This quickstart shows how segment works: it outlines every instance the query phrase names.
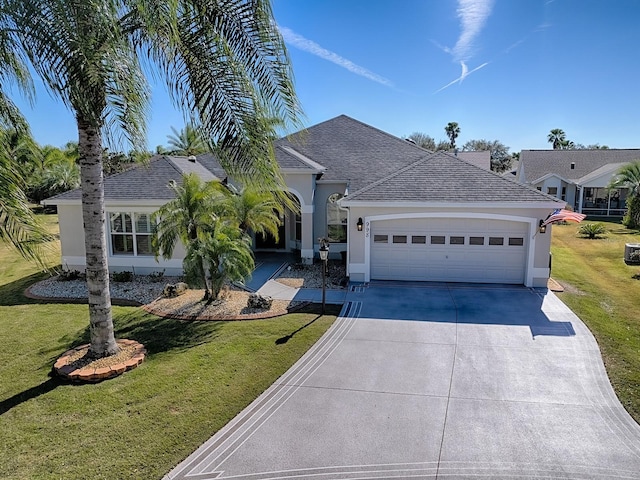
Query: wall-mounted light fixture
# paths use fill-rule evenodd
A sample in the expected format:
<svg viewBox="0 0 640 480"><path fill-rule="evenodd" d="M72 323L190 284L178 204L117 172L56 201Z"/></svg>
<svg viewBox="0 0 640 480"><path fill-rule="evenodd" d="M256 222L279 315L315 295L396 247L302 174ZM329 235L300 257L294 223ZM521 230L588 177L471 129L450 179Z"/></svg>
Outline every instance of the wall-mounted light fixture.
<svg viewBox="0 0 640 480"><path fill-rule="evenodd" d="M360 217L357 222L356 225L357 225L357 229L358 231L362 231L363 229L363 219Z"/></svg>
<svg viewBox="0 0 640 480"><path fill-rule="evenodd" d="M540 220L539 223L539 233L543 234L546 233L546 225L545 225L543 220Z"/></svg>

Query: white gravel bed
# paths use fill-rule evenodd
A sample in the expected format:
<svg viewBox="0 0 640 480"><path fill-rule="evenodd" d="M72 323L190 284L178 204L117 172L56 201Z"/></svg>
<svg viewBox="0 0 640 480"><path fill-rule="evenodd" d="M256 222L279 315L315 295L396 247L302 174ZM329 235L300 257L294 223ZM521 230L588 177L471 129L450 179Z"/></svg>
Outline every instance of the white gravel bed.
<svg viewBox="0 0 640 480"><path fill-rule="evenodd" d="M161 296L164 286L168 283L175 283L181 280L176 277L163 277L161 282L153 281L150 277L144 276L135 276L133 281L129 282L116 282L110 279L110 290L112 299L121 299L134 301L143 304L147 304ZM57 275L39 282L31 286L29 290L31 294L42 297L53 298L61 298L86 299L88 296L86 281L82 279L66 281L59 281Z"/></svg>

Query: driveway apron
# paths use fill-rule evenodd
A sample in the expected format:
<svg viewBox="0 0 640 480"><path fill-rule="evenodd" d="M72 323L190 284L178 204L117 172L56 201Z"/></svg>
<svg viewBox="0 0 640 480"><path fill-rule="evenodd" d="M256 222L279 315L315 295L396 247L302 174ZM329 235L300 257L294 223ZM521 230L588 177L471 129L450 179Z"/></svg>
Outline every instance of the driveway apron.
<svg viewBox="0 0 640 480"><path fill-rule="evenodd" d="M551 292L511 286L446 284L373 283L351 287L341 316L317 344L261 396L170 473L165 478L198 480L236 478L246 480L305 478L317 480L401 478L485 478L640 479L640 428L621 407L608 381L597 344L585 325Z"/></svg>

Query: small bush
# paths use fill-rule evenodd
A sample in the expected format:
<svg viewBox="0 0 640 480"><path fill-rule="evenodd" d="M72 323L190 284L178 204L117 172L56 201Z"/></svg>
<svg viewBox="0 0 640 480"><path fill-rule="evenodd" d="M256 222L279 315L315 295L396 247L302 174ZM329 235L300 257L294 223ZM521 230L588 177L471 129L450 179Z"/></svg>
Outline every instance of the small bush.
<svg viewBox="0 0 640 480"><path fill-rule="evenodd" d="M165 272L165 270L161 271L151 272L148 276L151 282L156 283L160 283L163 279Z"/></svg>
<svg viewBox="0 0 640 480"><path fill-rule="evenodd" d="M579 232L580 235L589 239L596 239L606 234L606 226L602 223L586 223L580 227Z"/></svg>
<svg viewBox="0 0 640 480"><path fill-rule="evenodd" d="M82 273L80 271L76 270L63 270L59 273L58 277L58 281L70 281L79 279L82 277Z"/></svg>
<svg viewBox="0 0 640 480"><path fill-rule="evenodd" d="M121 272L114 272L112 275L112 280L115 282L129 282L133 281L133 276L134 278L133 272L127 271L123 271Z"/></svg>

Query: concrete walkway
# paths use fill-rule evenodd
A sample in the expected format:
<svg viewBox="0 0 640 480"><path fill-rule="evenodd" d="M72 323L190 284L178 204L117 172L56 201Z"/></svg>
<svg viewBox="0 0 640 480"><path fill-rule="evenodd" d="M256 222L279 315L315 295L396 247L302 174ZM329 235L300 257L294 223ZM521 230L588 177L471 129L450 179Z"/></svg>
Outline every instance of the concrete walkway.
<svg viewBox="0 0 640 480"><path fill-rule="evenodd" d="M640 428L621 407L607 379L597 344L585 326L553 293L516 287L415 284L373 284L349 291L342 315L310 351L255 401L175 469L165 478L198 480L236 478L246 480L305 478L316 480L401 478L450 479L504 478L605 479L640 479Z"/></svg>
<svg viewBox="0 0 640 480"><path fill-rule="evenodd" d="M271 296L274 299L294 301L307 301L319 304L322 300L322 289L314 288L293 288L280 283L274 280L268 280L258 291L259 294ZM344 304L348 290L336 290L326 289L326 304Z"/></svg>

